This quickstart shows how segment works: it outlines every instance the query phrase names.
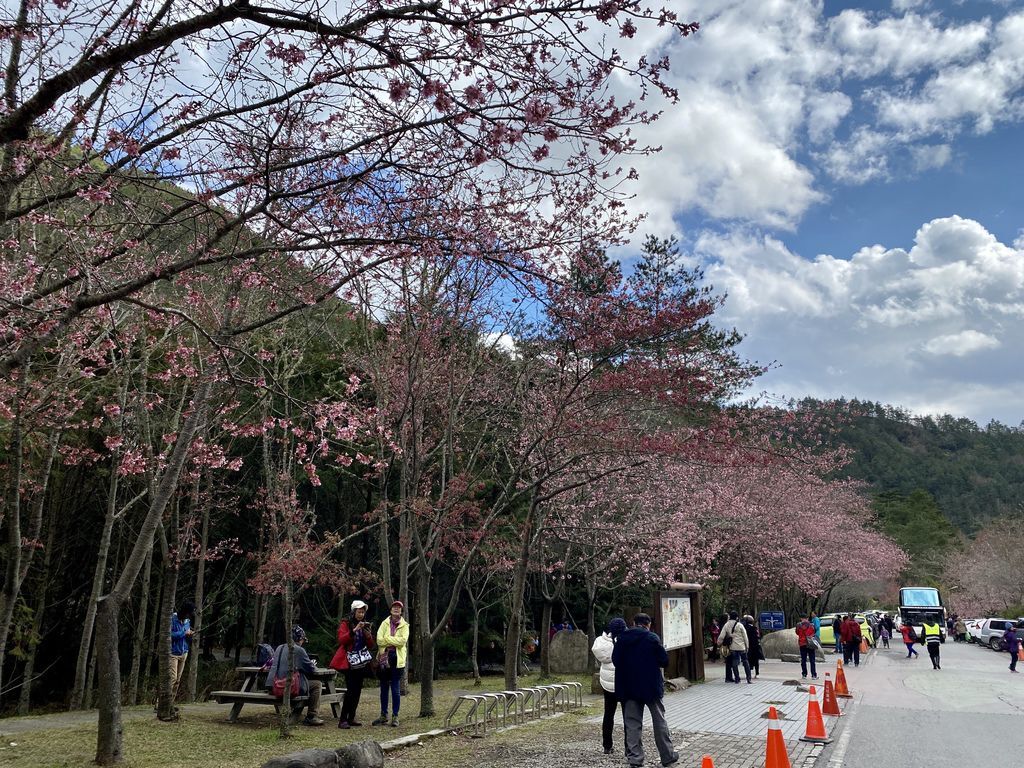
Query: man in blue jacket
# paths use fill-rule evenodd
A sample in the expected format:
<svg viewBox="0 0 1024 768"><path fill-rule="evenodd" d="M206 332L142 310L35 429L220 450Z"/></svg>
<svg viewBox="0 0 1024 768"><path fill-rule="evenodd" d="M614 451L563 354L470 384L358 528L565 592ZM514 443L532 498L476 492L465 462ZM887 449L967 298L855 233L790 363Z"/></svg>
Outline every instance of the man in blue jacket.
<svg viewBox="0 0 1024 768"><path fill-rule="evenodd" d="M299 672L300 684L299 696L308 696L307 702L308 708L307 714L302 723L308 726L321 726L325 723L318 715L318 707L322 689L322 681L310 678L316 673L316 667L303 646L307 640L306 634L301 626L296 625L292 627L293 649L293 669ZM289 678L288 644L284 643L275 650L273 661L268 671L265 684L267 688L272 688L275 678Z"/></svg>
<svg viewBox="0 0 1024 768"><path fill-rule="evenodd" d="M673 765L680 759L672 743L663 705L664 684L662 670L668 663L668 657L659 637L650 631L651 617L639 612L633 619L634 627L621 634L616 642L612 657L615 670L615 696L622 703L625 731L626 758L630 766L643 766L644 754L642 743L642 729L644 706L650 712L655 740L663 766Z"/></svg>

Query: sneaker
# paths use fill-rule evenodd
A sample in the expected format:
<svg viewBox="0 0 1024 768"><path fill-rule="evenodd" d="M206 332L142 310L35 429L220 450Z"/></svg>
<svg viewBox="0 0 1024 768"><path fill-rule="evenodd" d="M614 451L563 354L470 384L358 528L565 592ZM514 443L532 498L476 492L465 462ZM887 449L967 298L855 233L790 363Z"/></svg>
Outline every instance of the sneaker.
<svg viewBox="0 0 1024 768"><path fill-rule="evenodd" d="M390 725L392 727L399 727L399 724L400 725L398 716L396 715L391 718Z"/></svg>
<svg viewBox="0 0 1024 768"><path fill-rule="evenodd" d="M384 726L388 724L388 717L386 714L382 714L380 717L372 721L371 725L376 726Z"/></svg>
<svg viewBox="0 0 1024 768"><path fill-rule="evenodd" d="M675 753L674 757L667 762L662 763L663 768L667 768L675 764L679 761L679 754Z"/></svg>
<svg viewBox="0 0 1024 768"><path fill-rule="evenodd" d="M339 729L349 729L350 725L347 720L339 719L338 726Z"/></svg>
<svg viewBox="0 0 1024 768"><path fill-rule="evenodd" d="M806 679L807 677L807 675L806 674L802 674L801 677L802 679Z"/></svg>
<svg viewBox="0 0 1024 768"><path fill-rule="evenodd" d="M815 674L810 676L812 677L810 678L814 679L818 679L818 676Z"/></svg>
<svg viewBox="0 0 1024 768"><path fill-rule="evenodd" d="M349 722L349 726L352 727L361 727L363 724L354 720Z"/></svg>
<svg viewBox="0 0 1024 768"><path fill-rule="evenodd" d="M311 717L307 716L303 721L303 724L307 726L322 726L326 723L324 720L316 716Z"/></svg>

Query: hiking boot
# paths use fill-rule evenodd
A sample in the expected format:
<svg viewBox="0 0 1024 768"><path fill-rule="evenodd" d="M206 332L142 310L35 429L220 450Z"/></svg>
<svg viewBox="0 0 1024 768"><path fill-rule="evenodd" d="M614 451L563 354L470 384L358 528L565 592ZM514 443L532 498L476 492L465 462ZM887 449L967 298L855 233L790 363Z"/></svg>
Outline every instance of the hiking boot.
<svg viewBox="0 0 1024 768"><path fill-rule="evenodd" d="M352 721L349 721L349 726L354 728L357 727L361 727L363 724L354 720L350 720Z"/></svg>
<svg viewBox="0 0 1024 768"><path fill-rule="evenodd" d="M316 716L308 716L303 719L303 724L307 726L322 726L326 723L324 720Z"/></svg>
<svg viewBox="0 0 1024 768"><path fill-rule="evenodd" d="M349 729L350 725L348 721L344 719L339 719L338 726L339 729Z"/></svg>
<svg viewBox="0 0 1024 768"><path fill-rule="evenodd" d="M388 724L388 718L386 714L382 714L381 716L376 719L372 721L371 725L376 726L384 726Z"/></svg>
<svg viewBox="0 0 1024 768"><path fill-rule="evenodd" d="M396 715L391 718L390 725L392 727L399 727L399 719L397 715Z"/></svg>

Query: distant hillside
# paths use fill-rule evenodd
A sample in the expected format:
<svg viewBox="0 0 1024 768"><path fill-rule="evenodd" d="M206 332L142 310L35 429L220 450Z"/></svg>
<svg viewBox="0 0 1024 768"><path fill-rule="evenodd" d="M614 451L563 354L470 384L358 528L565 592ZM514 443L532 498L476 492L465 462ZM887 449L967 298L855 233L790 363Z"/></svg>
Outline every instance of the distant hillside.
<svg viewBox="0 0 1024 768"><path fill-rule="evenodd" d="M853 414L841 431L841 440L854 450L853 460L843 473L870 483L878 494L897 494L909 496L919 489L926 491L933 497L940 511L955 527L967 534L973 533L989 519L1020 510L1024 507L1024 430L994 422L982 428L969 419L944 416L939 418L914 416L904 410L870 402L852 401L840 405L851 407ZM801 406L817 410L828 409L828 405L814 401L804 401Z"/></svg>

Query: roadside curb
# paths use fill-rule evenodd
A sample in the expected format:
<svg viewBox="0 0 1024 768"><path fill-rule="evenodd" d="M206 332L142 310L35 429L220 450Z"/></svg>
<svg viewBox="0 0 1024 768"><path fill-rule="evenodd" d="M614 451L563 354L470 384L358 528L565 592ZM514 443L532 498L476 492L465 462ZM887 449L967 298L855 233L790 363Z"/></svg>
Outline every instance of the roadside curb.
<svg viewBox="0 0 1024 768"><path fill-rule="evenodd" d="M380 743L382 750L386 753L423 743L443 735L455 735L464 729L457 727L434 729L423 733L413 734L386 741ZM552 722L569 713L559 712L547 717L533 720L522 723L490 729L487 733L501 733L522 728L526 728L540 724Z"/></svg>

